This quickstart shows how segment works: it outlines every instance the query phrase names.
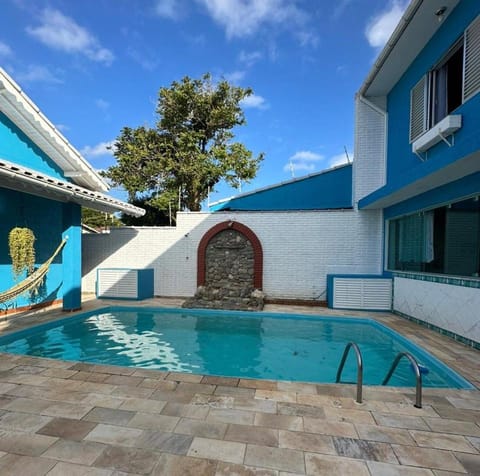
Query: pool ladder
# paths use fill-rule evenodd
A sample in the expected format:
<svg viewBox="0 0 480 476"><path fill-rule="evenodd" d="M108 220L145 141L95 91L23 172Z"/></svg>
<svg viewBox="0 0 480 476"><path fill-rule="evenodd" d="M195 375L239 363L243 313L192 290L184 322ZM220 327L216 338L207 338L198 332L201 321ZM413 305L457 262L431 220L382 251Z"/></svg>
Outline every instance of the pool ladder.
<svg viewBox="0 0 480 476"><path fill-rule="evenodd" d="M392 375L396 369L400 361L403 357L407 358L410 362L416 378L416 399L414 407L418 408L422 408L422 377L419 365L413 356L407 352L401 352L396 357L388 373L382 383L382 385L387 385ZM336 377L336 383L339 383L341 379L341 375L350 349L353 348L356 354L357 366L357 390L356 403L362 403L363 375L363 362L360 350L357 344L353 342L349 342L346 346L337 372Z"/></svg>

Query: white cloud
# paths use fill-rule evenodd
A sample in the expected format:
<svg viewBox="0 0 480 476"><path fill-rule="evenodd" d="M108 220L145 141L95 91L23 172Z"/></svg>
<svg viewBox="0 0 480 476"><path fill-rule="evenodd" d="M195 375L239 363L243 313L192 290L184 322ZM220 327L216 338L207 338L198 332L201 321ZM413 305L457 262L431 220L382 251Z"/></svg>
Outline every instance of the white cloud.
<svg viewBox="0 0 480 476"><path fill-rule="evenodd" d="M0 41L0 57L6 57L11 55L12 53L12 51L10 47L5 43Z"/></svg>
<svg viewBox="0 0 480 476"><path fill-rule="evenodd" d="M204 5L211 16L218 24L225 28L227 38L238 38L250 36L254 34L265 24L284 25L293 29L297 29L305 24L307 20L307 15L293 3L286 0L197 0L199 3Z"/></svg>
<svg viewBox="0 0 480 476"><path fill-rule="evenodd" d="M232 71L234 72L224 74L224 78L229 82L235 84L236 84L240 83L244 78L247 72L238 70L236 71Z"/></svg>
<svg viewBox="0 0 480 476"><path fill-rule="evenodd" d="M47 8L42 12L41 19L41 25L37 27L28 27L27 32L32 36L49 47L58 50L71 54L81 54L93 61L109 65L113 62L114 56L111 51L101 46L96 38L87 30L79 25L72 19L64 15L58 10Z"/></svg>
<svg viewBox="0 0 480 476"><path fill-rule="evenodd" d="M408 4L405 0L394 0L385 11L371 19L366 28L365 34L370 45L375 48L382 48L388 40L393 32Z"/></svg>
<svg viewBox="0 0 480 476"><path fill-rule="evenodd" d="M258 109L267 109L268 105L263 97L259 95L253 94L252 95L245 97L240 103L241 106L247 109L247 108Z"/></svg>
<svg viewBox="0 0 480 476"><path fill-rule="evenodd" d="M353 161L353 157L349 154L348 159L346 154L345 152L331 157L328 162L329 166L329 167L333 167L341 165L346 164Z"/></svg>
<svg viewBox="0 0 480 476"><path fill-rule="evenodd" d="M324 160L325 157L323 155L310 151L299 151L294 154L289 158L289 162L284 165L283 170L286 172L291 172L293 176L296 171L301 171L312 172L316 167L316 163Z"/></svg>
<svg viewBox="0 0 480 476"><path fill-rule="evenodd" d="M70 127L64 124L56 124L55 126L58 131L64 132L70 130Z"/></svg>
<svg viewBox="0 0 480 476"><path fill-rule="evenodd" d="M238 60L242 63L248 68L252 66L262 58L262 53L259 51L246 52L242 50L239 55Z"/></svg>
<svg viewBox="0 0 480 476"><path fill-rule="evenodd" d="M89 158L102 156L107 155L113 155L114 151L113 149L114 145L114 141L104 141L106 142L101 142L93 146L86 146L79 151L84 157Z"/></svg>
<svg viewBox="0 0 480 476"><path fill-rule="evenodd" d="M178 0L157 0L154 9L156 14L162 17L169 19L175 20L180 17L180 11L178 8Z"/></svg>
<svg viewBox="0 0 480 476"><path fill-rule="evenodd" d="M60 84L64 82L55 75L46 67L42 65L30 65L25 72L16 73L16 77L19 82L29 83L34 82L41 82L55 84Z"/></svg>
<svg viewBox="0 0 480 476"><path fill-rule="evenodd" d="M95 101L95 104L99 109L103 111L107 111L109 109L110 105L110 103L103 99L100 98Z"/></svg>
<svg viewBox="0 0 480 476"><path fill-rule="evenodd" d="M155 58L151 53L146 51L146 48L142 48L141 51L132 47L127 47L127 55L140 65L144 70L149 71L154 71L158 67L159 63L158 59Z"/></svg>

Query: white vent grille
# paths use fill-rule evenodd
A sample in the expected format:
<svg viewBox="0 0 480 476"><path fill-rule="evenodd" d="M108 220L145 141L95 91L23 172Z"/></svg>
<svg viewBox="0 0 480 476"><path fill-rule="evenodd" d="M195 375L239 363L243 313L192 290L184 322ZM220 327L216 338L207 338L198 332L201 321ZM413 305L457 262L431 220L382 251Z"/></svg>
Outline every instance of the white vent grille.
<svg viewBox="0 0 480 476"><path fill-rule="evenodd" d="M427 90L426 86L427 82L427 76L425 76L412 88L410 102L411 100L410 115L410 142L412 142L426 131L426 116Z"/></svg>
<svg viewBox="0 0 480 476"><path fill-rule="evenodd" d="M381 278L334 278L333 283L333 308L355 309L376 310L391 310L392 302L392 280Z"/></svg>
<svg viewBox="0 0 480 476"><path fill-rule="evenodd" d="M465 32L465 49L464 53L465 57L464 74L464 91L463 96L465 101L475 94L480 91L480 15L468 27Z"/></svg>
<svg viewBox="0 0 480 476"><path fill-rule="evenodd" d="M98 274L97 293L99 297L108 298L125 298L136 299L138 296L138 275L137 270L105 269L99 269Z"/></svg>

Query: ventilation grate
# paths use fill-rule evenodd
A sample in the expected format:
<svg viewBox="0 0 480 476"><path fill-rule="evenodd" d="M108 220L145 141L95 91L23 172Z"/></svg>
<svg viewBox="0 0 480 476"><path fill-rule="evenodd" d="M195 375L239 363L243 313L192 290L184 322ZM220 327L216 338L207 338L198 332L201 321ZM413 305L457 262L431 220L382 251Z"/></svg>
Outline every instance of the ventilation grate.
<svg viewBox="0 0 480 476"><path fill-rule="evenodd" d="M333 283L333 308L376 310L391 310L392 304L392 280L385 278L334 278Z"/></svg>

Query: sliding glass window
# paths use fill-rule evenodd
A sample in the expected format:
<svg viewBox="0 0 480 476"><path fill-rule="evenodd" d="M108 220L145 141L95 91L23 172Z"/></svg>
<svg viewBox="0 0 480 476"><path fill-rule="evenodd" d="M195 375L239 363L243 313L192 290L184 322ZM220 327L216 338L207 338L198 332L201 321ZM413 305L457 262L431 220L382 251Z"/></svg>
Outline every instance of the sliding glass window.
<svg viewBox="0 0 480 476"><path fill-rule="evenodd" d="M388 230L388 269L391 270L432 273L471 277L478 277L480 273L480 200L476 197L431 210L413 214L389 221Z"/></svg>

